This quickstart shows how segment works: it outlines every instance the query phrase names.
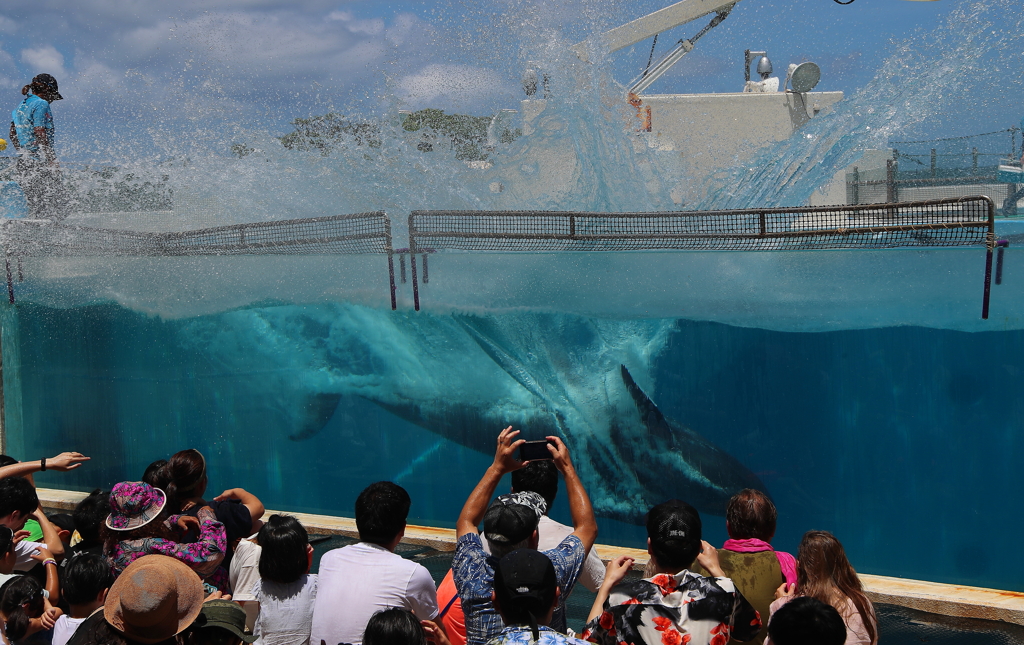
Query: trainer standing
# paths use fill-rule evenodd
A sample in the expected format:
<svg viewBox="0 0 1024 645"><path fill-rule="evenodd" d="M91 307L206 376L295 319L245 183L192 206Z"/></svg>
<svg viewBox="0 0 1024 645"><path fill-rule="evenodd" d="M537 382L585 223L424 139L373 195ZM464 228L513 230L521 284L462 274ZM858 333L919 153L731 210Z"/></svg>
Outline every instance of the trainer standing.
<svg viewBox="0 0 1024 645"><path fill-rule="evenodd" d="M21 88L25 99L12 113L10 136L18 154L15 175L24 192L28 203L30 218L64 219L63 192L59 168L54 148L54 124L50 103L63 98L59 92L57 81L52 75L43 73L35 76L30 84Z"/></svg>

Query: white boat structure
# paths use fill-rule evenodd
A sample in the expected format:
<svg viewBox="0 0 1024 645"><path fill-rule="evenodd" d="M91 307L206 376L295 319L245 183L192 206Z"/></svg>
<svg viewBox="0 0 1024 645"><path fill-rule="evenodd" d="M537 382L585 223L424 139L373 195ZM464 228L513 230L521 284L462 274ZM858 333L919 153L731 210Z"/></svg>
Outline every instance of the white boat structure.
<svg viewBox="0 0 1024 645"><path fill-rule="evenodd" d="M692 37L679 40L671 51L652 65L629 85L625 98L636 110L636 128L639 140L655 150L680 152L690 184L689 198L695 197L691 186L706 182L767 146L790 137L812 118L829 112L843 97L843 92L812 92L820 78L820 68L812 62L790 65L784 81L772 76L772 67L765 51L745 51L745 77L742 91L725 93L677 94L653 94L646 90L693 50L698 40L724 20L740 0L683 0L575 45L572 50L585 64L712 14L711 21ZM525 135L531 133L547 105L547 98L537 95L540 73L529 69L523 80L528 97L521 104L521 119ZM761 80L750 80L750 65L756 61ZM685 191L673 191L673 202L683 204Z"/></svg>

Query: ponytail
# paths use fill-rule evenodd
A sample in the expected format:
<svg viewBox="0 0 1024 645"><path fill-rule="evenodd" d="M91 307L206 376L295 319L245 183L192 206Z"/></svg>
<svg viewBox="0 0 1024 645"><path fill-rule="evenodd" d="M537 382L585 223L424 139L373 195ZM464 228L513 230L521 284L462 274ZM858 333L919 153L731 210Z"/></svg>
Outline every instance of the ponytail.
<svg viewBox="0 0 1024 645"><path fill-rule="evenodd" d="M25 85L21 90L22 94L27 96L29 91L32 87L30 83L29 85Z"/></svg>
<svg viewBox="0 0 1024 645"><path fill-rule="evenodd" d="M37 580L28 576L20 575L7 582L0 590L3 594L0 598L0 610L6 618L4 624L4 629L8 642L15 643L25 637L31 624L31 619L40 617L45 609L42 588Z"/></svg>

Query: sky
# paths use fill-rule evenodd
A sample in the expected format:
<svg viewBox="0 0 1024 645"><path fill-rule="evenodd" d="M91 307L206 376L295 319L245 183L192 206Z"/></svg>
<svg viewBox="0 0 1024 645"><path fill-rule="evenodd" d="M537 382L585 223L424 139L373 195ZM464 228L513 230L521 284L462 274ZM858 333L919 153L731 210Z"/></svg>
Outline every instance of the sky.
<svg viewBox="0 0 1024 645"><path fill-rule="evenodd" d="M276 136L288 132L290 120L331 111L385 117L402 109L436 108L484 115L519 104L521 72L531 63L556 60L570 44L669 4L666 0L439 0L395 2L327 0L180 0L161 2L141 0L43 0L29 3L0 2L0 93L12 109L20 99L20 88L37 72L54 74L66 99L53 106L66 154L82 156L114 154L141 141L153 142L187 129L261 128ZM933 32L969 0L856 0L845 6L830 0L741 0L727 20L703 38L695 51L648 91L653 93L737 91L742 87L743 49L765 49L781 74L790 62L815 61L823 68L820 89L854 93L866 86L900 45ZM650 39L603 60L618 83L626 84L641 72L651 52ZM691 36L706 23L706 18L661 34L655 56L665 53L677 39ZM985 121L1009 127L1017 122L1008 101ZM951 127L970 130L970 124L955 122Z"/></svg>

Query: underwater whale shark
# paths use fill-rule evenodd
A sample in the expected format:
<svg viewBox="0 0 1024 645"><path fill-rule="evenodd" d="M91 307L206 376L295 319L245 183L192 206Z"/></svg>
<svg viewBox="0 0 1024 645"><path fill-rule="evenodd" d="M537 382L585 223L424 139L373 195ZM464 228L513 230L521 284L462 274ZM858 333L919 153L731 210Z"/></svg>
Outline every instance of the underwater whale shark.
<svg viewBox="0 0 1024 645"><path fill-rule="evenodd" d="M528 440L556 434L566 442L598 515L640 524L648 507L670 498L685 499L704 512L723 516L728 497L744 487L766 488L746 466L704 437L663 414L647 393L653 391L652 360L663 349L676 324L670 320L613 320L521 311L484 315L393 312L347 303L305 306L286 305L243 309L189 320L179 330L182 342L200 349L230 373L260 373L266 392L293 393L282 406L293 410L289 438L314 441L343 397L360 396L401 418L453 442L488 455L501 428L511 424Z"/></svg>

